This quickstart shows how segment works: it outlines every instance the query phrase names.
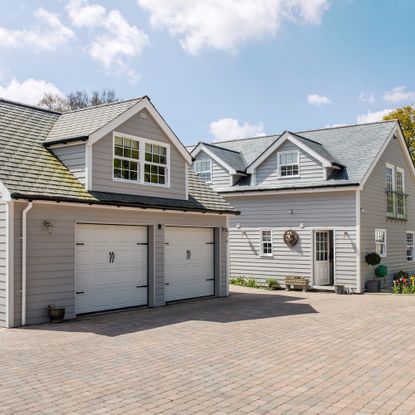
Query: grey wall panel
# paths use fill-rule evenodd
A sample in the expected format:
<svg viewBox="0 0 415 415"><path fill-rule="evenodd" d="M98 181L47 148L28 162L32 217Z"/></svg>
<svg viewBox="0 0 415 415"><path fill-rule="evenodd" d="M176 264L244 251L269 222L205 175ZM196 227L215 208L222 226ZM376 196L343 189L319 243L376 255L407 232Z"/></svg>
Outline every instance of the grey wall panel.
<svg viewBox="0 0 415 415"><path fill-rule="evenodd" d="M78 144L76 145L69 145L52 149L52 151L62 162L73 174L81 183L85 185L86 175L86 157L85 144Z"/></svg>

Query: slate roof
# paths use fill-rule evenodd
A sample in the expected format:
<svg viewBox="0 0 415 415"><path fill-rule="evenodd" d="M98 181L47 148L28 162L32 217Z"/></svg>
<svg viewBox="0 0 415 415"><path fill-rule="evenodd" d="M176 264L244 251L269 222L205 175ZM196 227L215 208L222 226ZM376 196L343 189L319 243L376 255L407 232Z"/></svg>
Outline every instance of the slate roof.
<svg viewBox="0 0 415 415"><path fill-rule="evenodd" d="M329 128L292 133L305 144L333 163L344 167L336 171L326 180L318 180L301 184L288 181L277 183L271 187L277 189L312 187L358 185L374 161L378 153L396 125L398 121L379 121L381 122ZM254 161L271 145L282 135L271 135L261 137L215 142L215 146L230 150L238 151L244 158L249 166ZM225 191L260 190L264 187L250 185L250 177L240 178L237 184Z"/></svg>
<svg viewBox="0 0 415 415"><path fill-rule="evenodd" d="M55 155L44 146L46 138L60 117L59 113L0 99L0 182L4 184L14 199L50 200L137 207L193 211L227 213L238 213L230 204L189 170L189 200L183 200L130 195L117 193L89 192L61 162ZM91 117L95 118L92 110L85 110ZM101 113L103 106L96 109Z"/></svg>
<svg viewBox="0 0 415 415"><path fill-rule="evenodd" d="M142 98L138 98L129 100L107 104L76 110L64 112L53 126L46 138L45 142L51 142L71 138L86 137L102 127L110 121L123 113L136 104L141 101Z"/></svg>
<svg viewBox="0 0 415 415"><path fill-rule="evenodd" d="M243 171L247 168L247 164L243 156L239 151L223 148L210 143L200 143L207 147L210 151L216 155L227 164L231 167L237 171Z"/></svg>

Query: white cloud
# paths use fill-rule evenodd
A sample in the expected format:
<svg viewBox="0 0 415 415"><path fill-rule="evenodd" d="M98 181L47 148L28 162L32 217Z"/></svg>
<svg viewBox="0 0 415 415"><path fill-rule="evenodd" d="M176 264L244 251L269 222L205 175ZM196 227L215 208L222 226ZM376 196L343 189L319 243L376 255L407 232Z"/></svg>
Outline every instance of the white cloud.
<svg viewBox="0 0 415 415"><path fill-rule="evenodd" d="M215 141L224 140L236 139L241 138L262 136L265 135L263 128L263 123L253 124L245 123L241 125L238 120L231 118L222 118L212 122L209 125L211 134L215 137Z"/></svg>
<svg viewBox="0 0 415 415"><path fill-rule="evenodd" d="M375 102L375 92L371 92L370 94L367 94L363 92L359 95L359 100L362 102L366 103L370 103L371 104Z"/></svg>
<svg viewBox="0 0 415 415"><path fill-rule="evenodd" d="M38 26L29 30L14 30L0 27L0 47L18 48L25 47L30 47L36 50L53 50L76 37L73 31L62 23L57 15L49 12L42 8L40 8L35 11L34 15L38 22Z"/></svg>
<svg viewBox="0 0 415 415"><path fill-rule="evenodd" d="M327 96L323 96L316 94L310 94L309 96L308 94L307 100L310 105L314 105L319 106L326 105L331 103L331 101Z"/></svg>
<svg viewBox="0 0 415 415"><path fill-rule="evenodd" d="M28 104L35 105L42 99L45 93L58 94L56 95L64 96L64 94L52 83L41 80L37 80L31 78L21 82L13 78L8 84L4 86L0 85L0 97Z"/></svg>
<svg viewBox="0 0 415 415"><path fill-rule="evenodd" d="M394 110L392 109L383 109L385 110L375 111L373 112L369 110L367 114L362 114L357 116L357 122L358 124L374 122L382 120L384 116L388 114Z"/></svg>
<svg viewBox="0 0 415 415"><path fill-rule="evenodd" d="M404 101L415 101L415 92L408 91L406 90L406 86L398 86L389 91L384 94L383 99L385 102L396 103Z"/></svg>
<svg viewBox="0 0 415 415"><path fill-rule="evenodd" d="M341 127L349 125L345 123L340 123L338 124L329 124L324 127L325 128L334 128Z"/></svg>
<svg viewBox="0 0 415 415"><path fill-rule="evenodd" d="M150 22L153 28L166 28L171 35L179 37L181 45L186 52L196 55L202 50L208 48L235 51L243 44L270 36L275 36L280 24L285 19L303 23L320 24L322 15L329 9L329 0L205 0L201 1L179 0L137 0L138 5L150 13Z"/></svg>
<svg viewBox="0 0 415 415"><path fill-rule="evenodd" d="M119 10L113 10L108 12L104 7L98 4L94 4L90 5L86 0L70 0L66 8L69 16L72 22L75 26L89 29L92 31L91 40L87 46L86 49L90 56L102 64L107 71L127 74L133 82L138 77L129 64L130 60L140 55L145 47L150 44L148 36L135 25L130 25Z"/></svg>

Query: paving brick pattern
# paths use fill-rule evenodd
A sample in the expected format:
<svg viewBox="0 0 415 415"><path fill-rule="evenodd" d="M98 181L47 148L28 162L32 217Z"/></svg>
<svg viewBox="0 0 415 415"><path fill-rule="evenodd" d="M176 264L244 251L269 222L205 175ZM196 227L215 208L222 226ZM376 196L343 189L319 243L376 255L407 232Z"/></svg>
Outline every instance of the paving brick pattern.
<svg viewBox="0 0 415 415"><path fill-rule="evenodd" d="M153 309L133 310L86 318L58 325L43 325L0 331L0 414L37 414L41 415L156 414L314 414L415 414L415 297L385 295L341 296L321 293L269 292L237 288L229 298L196 301Z"/></svg>

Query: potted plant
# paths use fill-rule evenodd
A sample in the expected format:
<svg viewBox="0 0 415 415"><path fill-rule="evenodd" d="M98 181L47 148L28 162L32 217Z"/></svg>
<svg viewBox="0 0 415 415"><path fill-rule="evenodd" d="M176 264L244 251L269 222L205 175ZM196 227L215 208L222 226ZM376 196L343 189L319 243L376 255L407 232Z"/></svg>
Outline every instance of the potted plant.
<svg viewBox="0 0 415 415"><path fill-rule="evenodd" d="M368 265L372 267L372 271L373 279L369 281L366 282L366 288L367 292L380 292L380 280L378 280L376 274L373 269L373 267L377 266L381 261L381 257L376 252L372 252L372 253L367 254L365 258Z"/></svg>
<svg viewBox="0 0 415 415"><path fill-rule="evenodd" d="M343 295L345 291L345 289L344 285L338 284L337 283L334 287L335 289L335 293L338 294Z"/></svg>
<svg viewBox="0 0 415 415"><path fill-rule="evenodd" d="M65 314L65 308L64 306L54 305L48 305L48 315L50 323L59 323L63 322Z"/></svg>

